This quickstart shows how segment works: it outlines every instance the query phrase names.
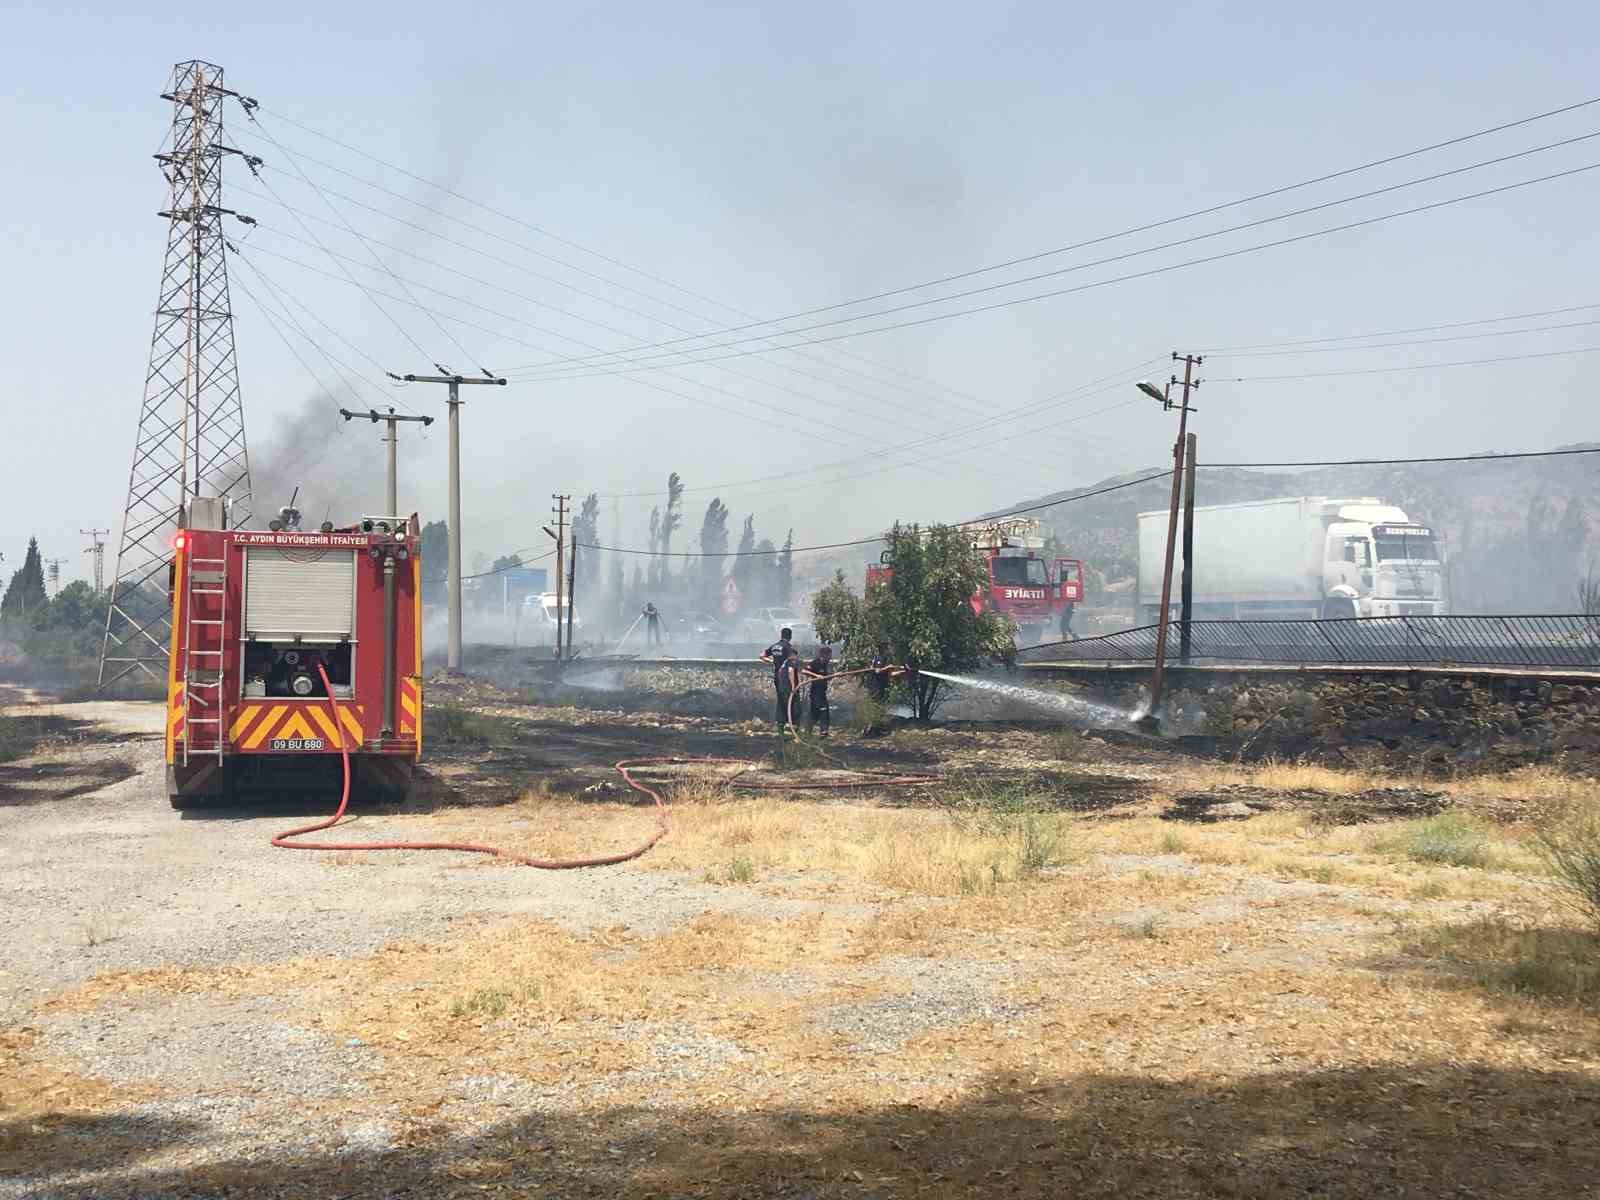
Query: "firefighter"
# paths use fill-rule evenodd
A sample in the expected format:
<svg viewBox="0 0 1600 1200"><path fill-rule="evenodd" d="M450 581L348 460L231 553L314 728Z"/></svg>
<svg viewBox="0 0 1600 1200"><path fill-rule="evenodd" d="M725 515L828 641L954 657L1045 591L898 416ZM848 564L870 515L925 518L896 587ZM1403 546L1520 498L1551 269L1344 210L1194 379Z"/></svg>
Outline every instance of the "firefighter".
<svg viewBox="0 0 1600 1200"><path fill-rule="evenodd" d="M1068 601L1063 604L1060 623L1060 629L1062 640L1075 640L1075 635L1072 629L1072 619L1075 606L1073 602Z"/></svg>
<svg viewBox="0 0 1600 1200"><path fill-rule="evenodd" d="M809 706L806 725L808 734L814 726L820 725L820 737L828 738L831 722L831 713L827 689L831 671L832 651L829 646L823 645L812 660L806 664L805 674L811 680L809 690Z"/></svg>
<svg viewBox="0 0 1600 1200"><path fill-rule="evenodd" d="M658 611L652 602L648 602L642 611L647 625L647 639L650 644L660 645L662 641Z"/></svg>
<svg viewBox="0 0 1600 1200"><path fill-rule="evenodd" d="M781 630L779 640L768 647L761 655L761 660L772 665L774 689L777 693L776 722L781 726L787 724L788 718L786 698L783 694L781 678L787 658L791 650L792 630L786 627Z"/></svg>
<svg viewBox="0 0 1600 1200"><path fill-rule="evenodd" d="M865 678L865 685L871 698L881 704L885 702L888 687L892 675L884 648L880 645L869 664L870 672Z"/></svg>
<svg viewBox="0 0 1600 1200"><path fill-rule="evenodd" d="M792 645L787 648L786 654L778 667L777 688L777 701L780 726L793 726L793 701L799 690L802 672L798 651Z"/></svg>

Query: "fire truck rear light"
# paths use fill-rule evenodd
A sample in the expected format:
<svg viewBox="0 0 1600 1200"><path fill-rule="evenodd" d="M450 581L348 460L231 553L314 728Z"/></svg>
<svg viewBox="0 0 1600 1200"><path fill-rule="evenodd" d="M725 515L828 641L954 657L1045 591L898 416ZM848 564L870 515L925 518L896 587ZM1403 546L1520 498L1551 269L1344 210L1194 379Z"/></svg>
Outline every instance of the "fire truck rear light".
<svg viewBox="0 0 1600 1200"><path fill-rule="evenodd" d="M181 532L173 536L172 545L175 550L183 550L186 544L186 536Z"/></svg>

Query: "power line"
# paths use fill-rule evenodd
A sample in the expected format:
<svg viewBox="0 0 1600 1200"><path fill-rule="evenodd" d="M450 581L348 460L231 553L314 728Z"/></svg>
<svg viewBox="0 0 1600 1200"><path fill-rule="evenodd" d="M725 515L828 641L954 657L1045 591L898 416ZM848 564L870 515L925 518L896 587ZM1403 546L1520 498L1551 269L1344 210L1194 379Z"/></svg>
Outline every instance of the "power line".
<svg viewBox="0 0 1600 1200"><path fill-rule="evenodd" d="M803 468L714 485L686 488L686 493L723 492L758 484L812 474L852 463L880 458L885 454L909 452L1004 422L1032 415L1067 397L1078 400L1094 394L1075 395L1113 378L1124 381L1124 377L1164 360L1166 356L1154 356L1122 369L1014 408L993 414L981 422L917 439L908 443ZM631 499L659 496L659 490L628 493L600 493L600 499Z"/></svg>
<svg viewBox="0 0 1600 1200"><path fill-rule="evenodd" d="M871 313L840 317L792 330L768 330L768 337L882 316L997 291L1204 241L1364 200L1587 141L1600 136L1600 130L1359 193L1126 252L1005 281L881 309ZM844 302L789 314L729 330L735 332L777 324L868 302L864 300ZM697 335L660 342L647 349L663 349L715 335ZM668 355L654 354L627 361L643 361ZM697 346L672 352L677 355L696 352ZM720 344L731 345L746 339ZM921 289L905 288L901 292Z"/></svg>
<svg viewBox="0 0 1600 1200"><path fill-rule="evenodd" d="M409 296L409 289L381 257L377 254L332 201L305 172L294 155L268 131L260 126L253 110L257 107L253 102L242 106L246 114L266 138L290 163L298 175L319 197L345 228L367 251L379 268L387 272ZM433 323L470 363L475 363L483 370L479 361L468 352L456 336L434 316ZM407 334L413 346L424 359L430 361L444 373L445 369L434 359L423 352L419 344ZM270 183L262 179L263 185L272 191ZM259 172L255 172L257 178L261 179ZM310 231L301 221L302 227Z"/></svg>
<svg viewBox="0 0 1600 1200"><path fill-rule="evenodd" d="M1600 304L1585 304L1533 312L1467 320L1441 324L1375 331L1367 333L1296 339L1207 349L1203 352L1209 357L1220 357L1251 351L1343 341L1354 341L1372 338L1424 333L1487 324L1559 315L1600 308Z"/></svg>
<svg viewBox="0 0 1600 1200"><path fill-rule="evenodd" d="M1469 365L1480 365L1592 353L1600 350L1600 345L1564 350L1407 365L1331 371L1224 378L1216 381L1240 382L1280 381L1403 372L1437 369Z"/></svg>
<svg viewBox="0 0 1600 1200"><path fill-rule="evenodd" d="M1403 458L1278 462L1201 463L1195 464L1202 469L1233 468L1288 468L1387 465L1408 465L1546 458L1600 453L1600 447L1528 452L1486 453L1481 454Z"/></svg>
<svg viewBox="0 0 1600 1200"><path fill-rule="evenodd" d="M1274 350L1245 351L1206 355L1210 358L1277 357L1310 354L1391 349L1422 345L1429 345L1590 327L1600 323L1600 319L1554 324L1518 329L1491 331L1360 345L1343 345Z"/></svg>
<svg viewBox="0 0 1600 1200"><path fill-rule="evenodd" d="M716 325L719 332L728 326L694 310L624 284L469 221L442 208L432 206L358 175L339 165L301 153L301 158L417 208L588 278L698 320ZM706 297L629 264L600 253L491 206L479 202L447 186L439 184L268 109L264 112L380 165L457 198L488 213L605 261L739 316L752 319L755 315L734 305ZM981 403L978 397L897 367L836 346L832 353L925 383L941 391ZM579 294L686 334L692 332L659 316L649 314L602 295L585 290L563 280L534 273L541 278ZM399 221L432 236L443 236L329 188L330 193L389 219ZM864 371L831 361L832 368L915 394L927 395L903 384L875 378ZM802 354L796 349L797 356L823 362L818 356ZM650 344L635 338L635 350Z"/></svg>
<svg viewBox="0 0 1600 1200"><path fill-rule="evenodd" d="M923 325L1092 290L1116 284L1156 276L1355 229L1582 174L1600 168L1600 161L1542 176L1279 239L1082 284L910 320L803 340L785 347L812 345ZM768 352L761 348L750 350L735 350L732 354L686 359L668 365L679 367ZM635 366L623 371L602 371L556 377L564 381L610 374L629 374L652 368ZM778 332L783 335L795 335L841 323L830 321ZM734 347L756 338L746 338L696 348L696 352ZM862 320L894 310L863 315L848 320Z"/></svg>
<svg viewBox="0 0 1600 1200"><path fill-rule="evenodd" d="M626 338L637 344L643 344L638 336L627 331L550 303L512 288L449 266L403 247L375 239L367 239L377 246L412 258L427 265L459 276L482 286L488 287L529 303L550 310L577 322L591 325ZM883 405L894 411L902 413L912 411L906 404L894 402L883 396L784 362L772 361L771 366ZM501 257L398 217L357 201L352 202L430 236L436 237L448 244L475 253L511 270L523 270L518 266ZM738 371L731 367L718 364L717 369L761 386L771 387L819 403L842 408L847 407L835 401L826 400L806 392L801 392L774 381ZM486 310L535 330L600 352L598 358L627 351L607 351L578 337L516 318L509 314ZM860 377L881 387L893 387L927 399L938 399L930 393L918 391L905 385L878 379L861 370L832 363L826 365ZM253 192L249 189L241 189L247 194L274 201L298 216L328 224L332 223L287 204L279 197ZM626 306L619 306L625 311L685 332L683 328ZM552 364L579 360L560 355L555 351L546 347L538 347L552 356ZM266 228L266 232L305 244L302 239L278 229ZM858 413L884 423L899 423L895 418L867 412ZM979 415L983 410L967 405L955 405L966 411ZM440 291L440 294L467 303L472 302ZM425 284L418 283L419 287L438 291ZM816 355L802 355L798 357L816 359ZM547 276L537 276L561 284ZM847 411L858 412L855 408L846 408ZM579 294L593 296L580 290Z"/></svg>
<svg viewBox="0 0 1600 1200"><path fill-rule="evenodd" d="M1450 462L1476 462L1515 459L1538 458L1600 453L1600 447L1534 452L1521 452L1416 458L1298 462L1197 463L1203 469L1248 468L1323 467L1369 465L1403 465ZM1170 469L1098 488L985 515L972 520L999 520L1087 500L1171 477ZM595 544L584 544L584 548L635 556L695 559L711 557L763 557L777 555L782 550L741 552L733 551L717 556L699 552L660 552L647 549L614 547ZM871 544L882 540L882 534L872 537L790 548L789 553L815 552Z"/></svg>
<svg viewBox="0 0 1600 1200"><path fill-rule="evenodd" d="M1073 495L1044 503L988 515L974 520L996 520L1088 499L1169 477L1172 471L1168 470L1094 490ZM768 557L783 553L781 549L770 552L754 551L743 552L732 551L719 555L713 555L702 552L661 552L644 549L611 547L595 544L584 544L584 548L629 555L672 558L701 558ZM826 544L788 548L788 553L800 553L845 548L876 543L883 540L883 534L876 536Z"/></svg>

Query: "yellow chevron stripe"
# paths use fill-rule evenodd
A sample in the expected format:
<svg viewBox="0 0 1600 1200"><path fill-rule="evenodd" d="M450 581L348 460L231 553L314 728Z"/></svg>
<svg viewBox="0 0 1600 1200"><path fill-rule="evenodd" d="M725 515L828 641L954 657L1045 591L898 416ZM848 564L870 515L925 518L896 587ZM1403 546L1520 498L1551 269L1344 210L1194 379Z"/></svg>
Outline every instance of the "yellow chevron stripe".
<svg viewBox="0 0 1600 1200"><path fill-rule="evenodd" d="M240 745L245 749L255 749L264 741L288 709L287 705L277 705L271 707L267 714L244 739Z"/></svg>
<svg viewBox="0 0 1600 1200"><path fill-rule="evenodd" d="M234 720L230 726L228 736L231 741L239 740L251 723L267 709L267 705L252 705L241 707L237 712Z"/></svg>
<svg viewBox="0 0 1600 1200"><path fill-rule="evenodd" d="M415 700L409 695L402 691L400 698L400 706L403 712L415 718L418 708Z"/></svg>
<svg viewBox="0 0 1600 1200"><path fill-rule="evenodd" d="M322 707L313 707L308 710L313 720L319 727L325 739L335 748L342 748L342 741L339 731L335 726L332 719Z"/></svg>
<svg viewBox="0 0 1600 1200"><path fill-rule="evenodd" d="M359 745L364 739L365 735L359 708L353 712L350 706L341 705L339 710L342 725L349 734L353 744Z"/></svg>
<svg viewBox="0 0 1600 1200"><path fill-rule="evenodd" d="M316 732L306 717L305 710L293 712L284 721L275 735L276 738L286 738L311 739L317 736Z"/></svg>

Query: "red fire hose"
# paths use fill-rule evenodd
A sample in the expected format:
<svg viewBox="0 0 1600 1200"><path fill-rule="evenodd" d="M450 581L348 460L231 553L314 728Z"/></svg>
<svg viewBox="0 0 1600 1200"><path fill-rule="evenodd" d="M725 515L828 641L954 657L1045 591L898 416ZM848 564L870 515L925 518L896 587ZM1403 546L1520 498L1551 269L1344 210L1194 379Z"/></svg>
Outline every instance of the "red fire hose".
<svg viewBox="0 0 1600 1200"><path fill-rule="evenodd" d="M615 865L639 858L653 848L669 831L669 810L661 794L648 784L635 779L629 769L663 764L736 765L750 769L757 765L745 759L708 757L690 758L667 756L621 760L613 765L629 788L651 798L657 812L657 829L643 842L633 849L610 855L568 860L538 859L515 854L501 848L473 843L385 841L342 843L311 843L292 840L337 825L344 817L350 797L351 774L348 748L340 741L343 775L341 799L335 813L325 820L279 833L271 839L271 846L286 849L336 851L414 850L452 851L490 855L523 866L546 870L566 870ZM896 776L853 781L823 782L799 785L815 789L844 789L874 786L908 785L935 782L936 776ZM336 730L343 728L339 708L325 670L319 662L317 669L325 687Z"/></svg>

